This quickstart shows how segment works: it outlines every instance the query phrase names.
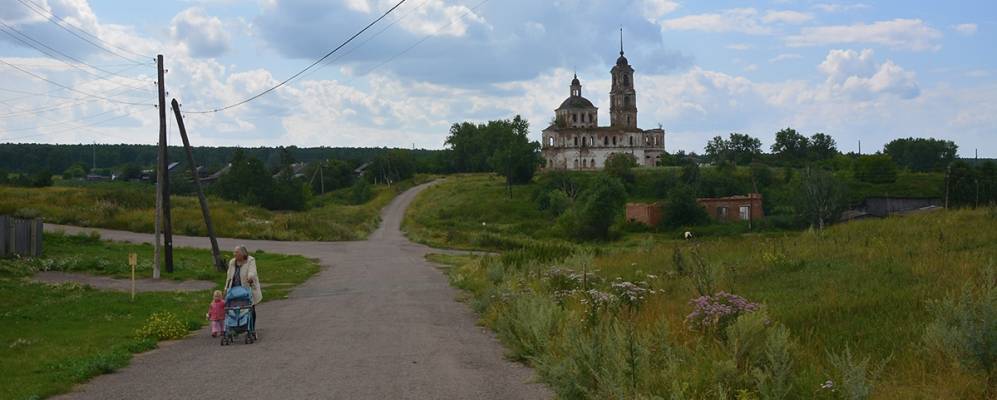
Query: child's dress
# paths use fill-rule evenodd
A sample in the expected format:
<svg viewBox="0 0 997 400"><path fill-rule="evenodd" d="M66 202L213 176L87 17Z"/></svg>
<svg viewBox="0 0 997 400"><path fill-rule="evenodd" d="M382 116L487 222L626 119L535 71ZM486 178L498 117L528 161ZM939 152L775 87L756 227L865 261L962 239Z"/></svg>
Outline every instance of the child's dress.
<svg viewBox="0 0 997 400"><path fill-rule="evenodd" d="M213 337L223 333L225 329L223 325L225 310L224 311L225 304L223 300L217 299L212 302L209 309L209 318L211 325L211 332Z"/></svg>

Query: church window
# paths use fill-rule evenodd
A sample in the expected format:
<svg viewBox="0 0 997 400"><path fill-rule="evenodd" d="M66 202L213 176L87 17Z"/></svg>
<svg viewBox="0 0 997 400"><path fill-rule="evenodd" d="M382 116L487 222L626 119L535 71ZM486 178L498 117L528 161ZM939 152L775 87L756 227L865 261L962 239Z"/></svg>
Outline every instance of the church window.
<svg viewBox="0 0 997 400"><path fill-rule="evenodd" d="M631 123L631 118L628 114L627 119L627 125L629 126Z"/></svg>
<svg viewBox="0 0 997 400"><path fill-rule="evenodd" d="M613 136L612 141L613 146L616 146L617 144L617 137L615 136Z"/></svg>
<svg viewBox="0 0 997 400"><path fill-rule="evenodd" d="M576 137L578 136L574 137L574 146L577 147L578 145L578 137ZM577 164L577 159L576 162Z"/></svg>
<svg viewBox="0 0 997 400"><path fill-rule="evenodd" d="M574 169L578 169L578 159L574 159Z"/></svg>
<svg viewBox="0 0 997 400"><path fill-rule="evenodd" d="M629 139L629 145L632 147L634 145L634 141L632 136L630 136Z"/></svg>
<svg viewBox="0 0 997 400"><path fill-rule="evenodd" d="M587 160L583 159L582 162L582 166L583 168L587 168Z"/></svg>
<svg viewBox="0 0 997 400"><path fill-rule="evenodd" d="M572 114L572 122L577 122L577 114Z"/></svg>
<svg viewBox="0 0 997 400"><path fill-rule="evenodd" d="M590 163L590 167L593 168L597 167L596 166L595 159L592 159Z"/></svg>

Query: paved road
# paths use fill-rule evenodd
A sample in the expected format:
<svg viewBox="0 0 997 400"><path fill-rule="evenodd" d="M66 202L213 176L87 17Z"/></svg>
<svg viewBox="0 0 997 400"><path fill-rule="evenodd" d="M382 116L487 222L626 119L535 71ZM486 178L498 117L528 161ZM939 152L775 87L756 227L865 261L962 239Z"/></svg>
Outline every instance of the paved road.
<svg viewBox="0 0 997 400"><path fill-rule="evenodd" d="M243 397L253 399L532 399L553 397L544 386L534 383L532 369L504 360L502 347L487 330L476 325L476 316L464 305L455 301L456 291L450 287L442 273L423 259L429 248L409 242L398 229L405 209L425 184L401 194L382 211L383 225L364 242L283 242L221 239L219 244L227 250L238 244L271 252L298 254L319 259L324 269L292 292L288 300L264 303L258 307L260 342L222 347L204 331L191 338L168 344L161 349L136 356L129 367L112 374L100 376L61 398L82 399L208 399ZM104 239L138 242L151 242L151 235L97 229ZM208 247L206 238L174 237L175 246ZM259 265L261 280L266 283L266 265ZM51 227L71 232L77 228Z"/></svg>

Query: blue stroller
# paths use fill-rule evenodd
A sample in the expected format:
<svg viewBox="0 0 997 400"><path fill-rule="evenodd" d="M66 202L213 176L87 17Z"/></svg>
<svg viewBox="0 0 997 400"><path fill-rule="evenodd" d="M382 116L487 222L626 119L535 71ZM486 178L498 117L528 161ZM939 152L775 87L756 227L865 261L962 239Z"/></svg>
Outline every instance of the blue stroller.
<svg viewBox="0 0 997 400"><path fill-rule="evenodd" d="M237 286L230 289L227 294L225 300L225 331L220 342L222 346L232 344L239 335L245 333L245 344L251 344L257 340L255 329L255 322L253 319L253 313L252 294L248 288L241 286Z"/></svg>

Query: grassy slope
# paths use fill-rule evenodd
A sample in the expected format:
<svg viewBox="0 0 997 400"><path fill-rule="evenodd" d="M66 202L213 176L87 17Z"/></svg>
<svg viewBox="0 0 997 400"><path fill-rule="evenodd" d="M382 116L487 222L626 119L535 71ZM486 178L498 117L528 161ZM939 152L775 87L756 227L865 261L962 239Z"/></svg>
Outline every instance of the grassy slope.
<svg viewBox="0 0 997 400"><path fill-rule="evenodd" d="M276 212L211 197L209 203L216 233L220 236L253 239L292 240L325 240L330 241L363 239L378 226L380 209L389 203L395 196L416 183L425 181L427 177L418 177L389 187L381 185L373 186L374 197L363 205L349 205L347 200L349 188L317 197L312 202L318 206L303 212ZM47 222L152 233L154 222L154 203L153 188L147 185L121 184L104 184L82 187L22 188L0 186L0 215L18 212L41 215ZM175 233L185 235L207 235L197 198L190 196L172 196L173 229Z"/></svg>
<svg viewBox="0 0 997 400"><path fill-rule="evenodd" d="M152 349L156 343L135 338L134 333L153 312L166 311L174 313L192 329L201 326L211 296L208 291L189 293L142 293L132 302L129 294L89 289L75 284L47 285L27 282L22 278L39 269L65 270L115 276L128 276L127 257L131 251L139 254L139 276L150 275L151 246L102 242L94 237L46 235L46 257L38 260L0 260L0 304L4 304L0 319L0 392L2 399L21 399L47 396L67 391L74 384L127 365L132 353ZM290 289L318 271L318 265L304 257L256 253L267 301L284 298ZM177 272L167 278L213 280L221 286L223 275L212 270L210 252L201 250L177 249Z"/></svg>
<svg viewBox="0 0 997 400"><path fill-rule="evenodd" d="M684 318L691 310L689 300L697 295L689 278L675 273L672 258L676 247L687 251L694 245L710 264L722 266L727 274L718 287L765 304L771 317L788 327L798 344L796 396L808 397L829 375L827 352L840 353L846 345L858 354L882 361L892 356L873 398L887 399L936 398L950 399L981 398L982 376L961 370L923 350L922 337L928 318L927 305L977 278L980 268L997 258L997 220L993 211L959 211L851 223L833 227L822 236L806 232L718 238L692 244L652 235L634 235L623 241L601 246L593 267L609 281L617 277L632 281L649 280L660 292L649 300L639 315L640 326L648 327L663 319L668 322L669 340L707 360L723 356L717 347L684 327ZM474 175L439 185L423 193L408 214L406 227L413 238L435 244L475 245L467 239L489 228L514 237L542 234L547 223L525 205L498 195L494 179ZM458 266L450 271L457 285L470 290L485 323L495 328L507 306L494 300L510 289L521 296L524 291L551 298L552 293L543 293L543 274L502 272L478 260L448 257L441 260ZM564 322L554 335L548 357L563 358L566 326L572 322ZM687 358L681 378L693 382L703 373L703 366ZM553 362L535 363L541 375L557 389L558 383L547 376ZM506 336L505 343L515 349L519 339ZM482 219L498 227L480 227ZM546 263L531 268L550 269Z"/></svg>

